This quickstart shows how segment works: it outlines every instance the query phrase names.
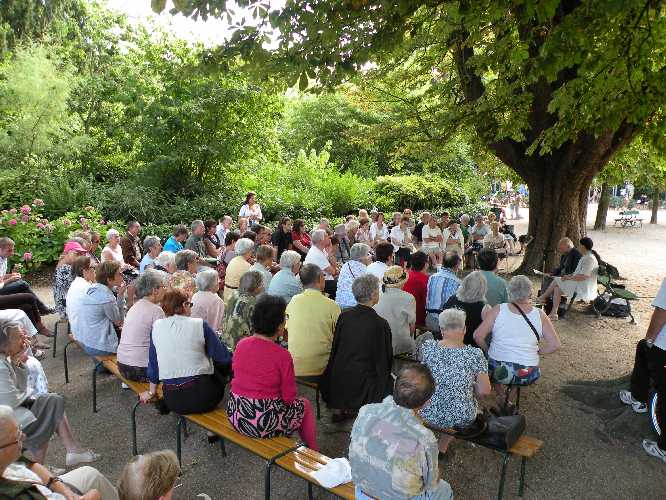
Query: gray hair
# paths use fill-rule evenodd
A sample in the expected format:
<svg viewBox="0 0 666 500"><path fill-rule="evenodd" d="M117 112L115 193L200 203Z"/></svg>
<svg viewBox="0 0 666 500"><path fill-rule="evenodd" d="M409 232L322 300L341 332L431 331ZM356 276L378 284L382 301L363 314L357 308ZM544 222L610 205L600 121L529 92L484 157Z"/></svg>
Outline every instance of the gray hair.
<svg viewBox="0 0 666 500"><path fill-rule="evenodd" d="M353 219L348 222L347 222L346 226L347 230L352 232L356 232L360 226L360 224L358 220Z"/></svg>
<svg viewBox="0 0 666 500"><path fill-rule="evenodd" d="M14 411L10 406L4 405L0 405L0 424L0 428L5 428L4 424L10 422L17 423L16 417Z"/></svg>
<svg viewBox="0 0 666 500"><path fill-rule="evenodd" d="M14 321L2 320L0 323L0 351L3 352L6 347L9 340L10 331L14 329L21 328L20 324Z"/></svg>
<svg viewBox="0 0 666 500"><path fill-rule="evenodd" d="M135 280L135 293L137 298L140 299L149 296L156 289L158 289L162 286L167 284L167 279L163 272L152 269L148 269Z"/></svg>
<svg viewBox="0 0 666 500"><path fill-rule="evenodd" d="M191 224L191 231L195 231L199 226L204 226L204 222L201 220L194 220Z"/></svg>
<svg viewBox="0 0 666 500"><path fill-rule="evenodd" d="M113 229L109 229L106 234L106 240L109 241L114 237L116 236L120 236L120 234L117 230Z"/></svg>
<svg viewBox="0 0 666 500"><path fill-rule="evenodd" d="M291 250L287 250L282 253L280 258L280 262L279 262L281 269L291 269L295 265L301 260L301 256L295 251Z"/></svg>
<svg viewBox="0 0 666 500"><path fill-rule="evenodd" d="M462 310L453 308L445 310L440 313L438 318L439 326L442 331L446 331L459 330L465 327L466 319L466 313Z"/></svg>
<svg viewBox="0 0 666 500"><path fill-rule="evenodd" d="M6 248L15 244L15 243L11 238L7 237L0 237L0 248Z"/></svg>
<svg viewBox="0 0 666 500"><path fill-rule="evenodd" d="M161 244L161 241L159 237L154 235L150 235L145 238L143 244L145 254L149 253L150 249L159 244Z"/></svg>
<svg viewBox="0 0 666 500"><path fill-rule="evenodd" d="M205 269L197 273L195 280L197 289L201 291L211 291L214 287L215 283L219 283L219 275L217 271L213 269Z"/></svg>
<svg viewBox="0 0 666 500"><path fill-rule="evenodd" d="M327 235L326 231L322 229L316 229L312 234L311 241L313 246L319 243L324 240Z"/></svg>
<svg viewBox="0 0 666 500"><path fill-rule="evenodd" d="M258 290L262 287L263 283L262 274L258 271L248 271L242 275L239 282L238 291L240 295L252 295Z"/></svg>
<svg viewBox="0 0 666 500"><path fill-rule="evenodd" d="M352 284L352 292L354 297L358 303L366 303L370 301L374 293L378 293L380 283L378 278L372 274L368 273L355 278Z"/></svg>
<svg viewBox="0 0 666 500"><path fill-rule="evenodd" d="M299 272L299 275L303 288L310 288L319 282L320 278L323 274L322 270L316 265L311 263L309 263L302 266Z"/></svg>
<svg viewBox="0 0 666 500"><path fill-rule="evenodd" d="M158 265L166 269L172 264L175 265L175 259L176 255L173 252L163 251L153 261Z"/></svg>
<svg viewBox="0 0 666 500"><path fill-rule="evenodd" d="M465 221L469 223L470 219L470 216L468 214L464 214L460 216L460 220L463 221Z"/></svg>
<svg viewBox="0 0 666 500"><path fill-rule="evenodd" d="M466 276L462 281L456 292L456 297L461 301L467 303L484 302L488 287L486 277L479 271L474 271Z"/></svg>
<svg viewBox="0 0 666 500"><path fill-rule="evenodd" d="M254 249L254 243L251 239L247 238L240 238L236 243L234 249L236 255L243 255Z"/></svg>
<svg viewBox="0 0 666 500"><path fill-rule="evenodd" d="M524 275L516 275L508 282L508 291L510 300L514 302L517 301L523 301L529 299L532 295L532 284L528 277Z"/></svg>
<svg viewBox="0 0 666 500"><path fill-rule="evenodd" d="M370 247L364 243L355 243L350 250L350 260L360 261L368 255L370 251Z"/></svg>
<svg viewBox="0 0 666 500"><path fill-rule="evenodd" d="M191 250L185 249L187 250L182 250L176 253L175 258L175 262L177 270L187 271L190 263L197 261L198 257L197 253Z"/></svg>
<svg viewBox="0 0 666 500"><path fill-rule="evenodd" d="M322 217L320 220L320 225L323 224L330 225L330 222L328 218Z"/></svg>

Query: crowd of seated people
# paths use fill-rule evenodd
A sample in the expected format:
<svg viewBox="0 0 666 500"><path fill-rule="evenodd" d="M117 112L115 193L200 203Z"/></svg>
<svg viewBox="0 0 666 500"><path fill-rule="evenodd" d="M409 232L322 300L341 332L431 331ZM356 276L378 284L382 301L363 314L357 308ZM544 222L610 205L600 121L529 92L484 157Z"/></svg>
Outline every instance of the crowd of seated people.
<svg viewBox="0 0 666 500"><path fill-rule="evenodd" d="M89 235L74 236L65 245L56 273L58 310L69 320L72 334L89 356L116 354L120 372L128 380L150 382L149 390L139 396L144 403L155 400L158 382L163 384L165 408L178 414L201 413L221 406L229 384L226 412L237 431L255 439L298 433L310 448L317 449L316 425L309 400L297 396L296 379L318 383L334 424L355 418L350 459L372 439L384 439L371 429L403 418L405 439L416 442L427 454L447 450L449 440L439 440L419 422L421 418L434 426L466 427L478 410L477 400L491 392L491 379L499 402L507 385L532 383L539 377L538 356L556 350L560 343L549 319L531 305L532 296L524 281L506 282L496 274L498 257L495 245L484 245L488 235L498 235L480 214L471 227L469 216L422 214L417 224L410 209L393 213L391 224L385 224L383 212L361 210L333 228L326 218L309 230L302 219L282 218L273 233L263 224L263 215L254 193L248 193L236 223L230 215L178 226L164 243L152 234L141 239L141 224L132 220L123 236L111 228L98 264ZM437 491L447 499L448 485L439 481L436 462L423 469L419 480L387 485L358 473L370 464L358 454L351 461L359 498L381 496L385 486L412 496ZM141 475L136 466L144 457L125 468L118 493L139 490ZM472 247L481 270L461 277L464 258ZM418 355L422 364L412 364L401 370L393 356L404 353ZM39 330L40 303L32 299L29 317ZM520 318L519 307L535 325L536 336ZM414 338L430 329L430 338L419 345ZM15 294L32 295L27 284ZM66 423L63 412L48 417ZM72 441L72 453L86 454ZM422 461L423 452L408 458ZM399 457L381 456L390 463Z"/></svg>

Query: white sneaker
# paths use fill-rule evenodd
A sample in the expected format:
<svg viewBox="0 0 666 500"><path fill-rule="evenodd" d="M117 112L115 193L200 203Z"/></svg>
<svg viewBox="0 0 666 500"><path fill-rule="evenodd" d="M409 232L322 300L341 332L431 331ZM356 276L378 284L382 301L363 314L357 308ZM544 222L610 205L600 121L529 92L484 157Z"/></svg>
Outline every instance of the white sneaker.
<svg viewBox="0 0 666 500"><path fill-rule="evenodd" d="M644 439L642 442L643 447L648 454L652 456L660 459L666 463L666 451L660 448L655 441Z"/></svg>
<svg viewBox="0 0 666 500"><path fill-rule="evenodd" d="M619 393L619 397L622 403L626 404L631 406L634 412L639 414L646 413L648 409L646 403L643 403L634 399L630 391L628 390L621 390Z"/></svg>
<svg viewBox="0 0 666 500"><path fill-rule="evenodd" d="M97 461L99 459L99 455L90 450L86 450L79 452L68 452L66 455L66 465L68 468L83 463L89 463Z"/></svg>
<svg viewBox="0 0 666 500"><path fill-rule="evenodd" d="M129 388L129 386L123 382L121 382L121 389L126 390L130 389Z"/></svg>

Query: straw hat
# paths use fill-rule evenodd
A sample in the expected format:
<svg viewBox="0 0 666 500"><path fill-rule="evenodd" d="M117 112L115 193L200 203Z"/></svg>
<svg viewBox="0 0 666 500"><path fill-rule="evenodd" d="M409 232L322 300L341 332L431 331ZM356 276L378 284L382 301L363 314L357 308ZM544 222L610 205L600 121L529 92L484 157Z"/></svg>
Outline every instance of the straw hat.
<svg viewBox="0 0 666 500"><path fill-rule="evenodd" d="M388 288L401 288L407 280L408 276L404 269L401 266L395 265L390 267L385 271L383 279L383 284Z"/></svg>

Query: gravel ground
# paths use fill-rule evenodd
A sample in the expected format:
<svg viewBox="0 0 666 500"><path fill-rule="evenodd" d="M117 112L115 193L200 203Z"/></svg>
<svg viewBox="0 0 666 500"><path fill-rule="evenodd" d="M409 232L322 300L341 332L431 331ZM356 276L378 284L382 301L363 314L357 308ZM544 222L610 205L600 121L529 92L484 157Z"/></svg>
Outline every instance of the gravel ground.
<svg viewBox="0 0 666 500"><path fill-rule="evenodd" d="M586 312L583 305L575 306L569 316L555 324L563 342L562 350L542 359L542 380L522 392L521 411L527 418L527 433L546 442L541 452L528 463L525 499L558 498L617 499L666 497L666 464L647 456L642 449L639 439L650 436L647 416L634 414L617 400L616 392L631 369L635 343L643 336L651 313L650 300L646 298L635 303L638 325L631 325L627 320L606 318L599 320ZM73 427L81 442L102 455L96 467L114 482L131 454L130 431L130 412L136 398L131 392L121 390L119 382L112 376L100 376L98 382L98 414L91 411L91 362L77 347L69 348L70 384L64 384L61 340L55 360L50 356L43 362L52 390L65 395L67 412ZM174 498L190 499L204 493L213 499L261 498L263 494L263 465L261 460L231 444L227 445L228 457L222 457L218 447L208 445L201 429L190 426L190 435L183 445L184 475ZM589 231L602 258L617 266L630 289L642 297L654 296L666 272L666 225L631 229L610 228L605 232ZM441 466L441 475L451 484L458 499L490 499L496 496L500 470L500 457L492 451L457 442L453 461ZM175 416L158 416L152 408L140 408L138 412L139 452L175 447ZM322 451L332 457L346 455L351 424L332 425L325 407L317 429ZM273 475L273 499L307 499L305 483L277 469ZM511 460L504 498L517 498L519 460ZM49 450L48 463L63 467L65 450L56 438ZM50 302L50 289L40 284L35 289ZM525 231L526 219L516 223L518 234ZM318 489L315 498L331 497ZM597 209L589 207L590 219ZM611 211L609 221L616 215Z"/></svg>

